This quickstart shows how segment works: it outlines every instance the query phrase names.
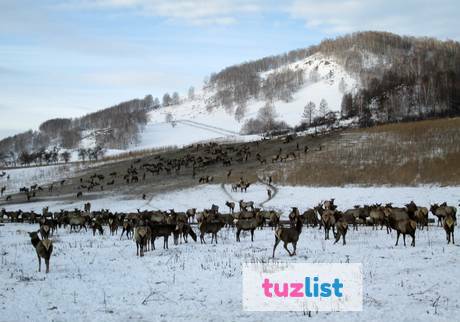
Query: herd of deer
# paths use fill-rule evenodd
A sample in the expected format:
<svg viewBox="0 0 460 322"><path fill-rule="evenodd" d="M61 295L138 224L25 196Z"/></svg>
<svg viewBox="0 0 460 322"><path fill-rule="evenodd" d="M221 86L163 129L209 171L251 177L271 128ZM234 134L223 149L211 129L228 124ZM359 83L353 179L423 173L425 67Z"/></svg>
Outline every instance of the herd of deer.
<svg viewBox="0 0 460 322"><path fill-rule="evenodd" d="M98 232L101 236L106 225L111 235L117 235L118 229L122 230L120 240L124 235L129 239L136 241L137 255L144 256L144 252L155 249L155 239L163 236L163 248L167 250L169 237L173 236L175 245L188 241L188 235L196 242L198 237L191 226L196 224L200 234L200 242L205 243L205 234L211 234L211 243L217 243L217 234L224 226L236 228L236 241L240 242L241 231L249 231L253 242L256 229L266 226L274 228L275 242L273 249L273 258L277 246L281 241L290 256L296 255L296 248L303 226L324 228L324 239L328 240L332 229L336 244L341 238L346 245L346 236L349 225L356 231L359 225L370 225L375 229L386 227L388 234L393 229L397 231L396 247L402 234L404 242L407 234L412 237L411 246L415 246L415 232L417 228L424 229L429 227L428 208L417 206L413 201L403 207L394 207L390 204L384 205L356 206L345 211L338 211L333 198L301 213L297 207L292 207L287 220L280 220L280 214L273 210L264 210L254 207L254 202L239 201L239 212L235 212L235 202L225 202L230 212L226 214L220 213L217 204L198 213L196 207L183 212L177 212L173 209L166 211L138 211L134 213L113 213L108 210L92 211L90 202L84 204L84 210L50 212L46 206L41 213L1 210L1 221L18 222L26 222L39 225L38 231L29 233L32 245L36 248L40 272L41 266L41 258L45 259L47 273L49 270L49 261L54 247L50 237L60 228L69 226L70 232L78 232L91 227L94 236ZM431 205L430 210L438 220L437 225L445 228L447 243L454 243L454 228L456 224L456 208L443 203ZM289 243L294 247L292 253L288 248Z"/></svg>

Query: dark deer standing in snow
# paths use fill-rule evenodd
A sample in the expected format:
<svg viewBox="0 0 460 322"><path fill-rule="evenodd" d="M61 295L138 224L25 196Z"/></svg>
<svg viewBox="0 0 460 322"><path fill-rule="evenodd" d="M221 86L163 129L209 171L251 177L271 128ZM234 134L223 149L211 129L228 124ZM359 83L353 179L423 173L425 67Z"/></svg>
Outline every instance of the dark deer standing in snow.
<svg viewBox="0 0 460 322"><path fill-rule="evenodd" d="M284 247L290 256L296 255L296 248L299 237L302 231L303 223L299 215L295 219L295 227L278 227L275 231L275 243L273 249L273 253L272 257L274 258L276 248L280 241L283 241ZM293 252L291 253L287 247L290 242L293 246Z"/></svg>
<svg viewBox="0 0 460 322"><path fill-rule="evenodd" d="M49 263L50 259L53 249L53 245L51 240L47 239L41 240L38 236L38 232L30 232L29 235L31 239L31 242L34 247L36 251L39 264L39 273L41 270L41 259L42 257L45 261L46 269L46 273L49 273Z"/></svg>
<svg viewBox="0 0 460 322"><path fill-rule="evenodd" d="M452 213L448 213L444 219L444 229L446 232L446 236L448 244L452 241L452 244L455 244L454 237L454 235L455 221L453 216Z"/></svg>

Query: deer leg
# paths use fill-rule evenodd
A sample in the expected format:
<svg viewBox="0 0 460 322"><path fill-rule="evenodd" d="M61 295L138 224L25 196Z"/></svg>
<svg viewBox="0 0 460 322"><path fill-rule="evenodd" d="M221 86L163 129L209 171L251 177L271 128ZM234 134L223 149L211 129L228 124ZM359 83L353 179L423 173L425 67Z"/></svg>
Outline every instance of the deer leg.
<svg viewBox="0 0 460 322"><path fill-rule="evenodd" d="M293 256L293 255L289 250L287 247L288 243L286 242L284 242L284 248L285 248L289 255L289 256Z"/></svg>
<svg viewBox="0 0 460 322"><path fill-rule="evenodd" d="M452 231L452 243L455 244L454 237L454 231Z"/></svg>
<svg viewBox="0 0 460 322"><path fill-rule="evenodd" d="M296 255L296 248L297 242L293 242L293 248L294 250L292 255Z"/></svg>
<svg viewBox="0 0 460 322"><path fill-rule="evenodd" d="M39 272L41 272L41 259L39 253L38 255L38 251L37 254L39 265Z"/></svg>
<svg viewBox="0 0 460 322"><path fill-rule="evenodd" d="M240 240L240 236L239 238L240 234L240 229L237 229L236 236L236 241L239 242Z"/></svg>
<svg viewBox="0 0 460 322"><path fill-rule="evenodd" d="M216 246L218 242L217 241L217 231L215 234L214 240L215 238Z"/></svg>
<svg viewBox="0 0 460 322"><path fill-rule="evenodd" d="M274 258L276 248L280 241L280 240L276 235L275 237L275 243L273 249L273 254L272 258Z"/></svg>
<svg viewBox="0 0 460 322"><path fill-rule="evenodd" d="M343 234L343 245L346 245L346 239L345 238L346 234Z"/></svg>
<svg viewBox="0 0 460 322"><path fill-rule="evenodd" d="M49 273L49 258L47 259L45 259L46 269L46 273Z"/></svg>
<svg viewBox="0 0 460 322"><path fill-rule="evenodd" d="M406 246L405 239L406 234L404 232L403 234L403 238L404 246Z"/></svg>
<svg viewBox="0 0 460 322"><path fill-rule="evenodd" d="M253 242L254 233L254 229L252 230L251 231L251 242Z"/></svg>
<svg viewBox="0 0 460 322"><path fill-rule="evenodd" d="M401 232L397 231L397 238L395 246L399 245L398 244L399 239L400 235L400 233Z"/></svg>
<svg viewBox="0 0 460 322"><path fill-rule="evenodd" d="M338 231L337 234L334 235L335 240L333 244L335 245L340 239L340 234Z"/></svg>
<svg viewBox="0 0 460 322"><path fill-rule="evenodd" d="M411 233L412 241L411 246L415 247L415 231L412 235Z"/></svg>
<svg viewBox="0 0 460 322"><path fill-rule="evenodd" d="M140 243L136 242L136 255L139 256L139 244Z"/></svg>

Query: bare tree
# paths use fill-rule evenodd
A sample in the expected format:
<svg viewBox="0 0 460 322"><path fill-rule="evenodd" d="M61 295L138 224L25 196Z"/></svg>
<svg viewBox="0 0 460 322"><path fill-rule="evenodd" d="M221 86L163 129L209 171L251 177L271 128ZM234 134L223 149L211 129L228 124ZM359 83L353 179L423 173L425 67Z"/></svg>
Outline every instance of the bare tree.
<svg viewBox="0 0 460 322"><path fill-rule="evenodd" d="M165 106L170 106L172 103L172 99L170 95L168 94L170 93L165 93L163 96L163 100L162 105Z"/></svg>
<svg viewBox="0 0 460 322"><path fill-rule="evenodd" d="M303 120L309 124L307 125L311 125L313 119L316 112L316 106L314 102L310 101L309 101L305 107L302 115Z"/></svg>
<svg viewBox="0 0 460 322"><path fill-rule="evenodd" d="M192 86L191 86L188 91L188 96L189 100L193 100L195 97L195 88Z"/></svg>
<svg viewBox="0 0 460 322"><path fill-rule="evenodd" d="M239 104L235 111L235 118L239 123L244 118L247 110L247 107L245 103L241 103L243 104Z"/></svg>
<svg viewBox="0 0 460 322"><path fill-rule="evenodd" d="M60 156L61 160L65 162L66 163L68 163L71 157L71 155L69 151L66 151L62 152Z"/></svg>
<svg viewBox="0 0 460 322"><path fill-rule="evenodd" d="M82 148L81 147L78 151L78 155L79 159L83 161L84 163L88 155L88 151L86 149Z"/></svg>
<svg viewBox="0 0 460 322"><path fill-rule="evenodd" d="M328 105L327 101L323 98L320 102L318 111L321 117L327 116L326 115L329 111Z"/></svg>
<svg viewBox="0 0 460 322"><path fill-rule="evenodd" d="M171 99L171 105L176 105L180 104L180 97L178 93L179 92L174 92Z"/></svg>

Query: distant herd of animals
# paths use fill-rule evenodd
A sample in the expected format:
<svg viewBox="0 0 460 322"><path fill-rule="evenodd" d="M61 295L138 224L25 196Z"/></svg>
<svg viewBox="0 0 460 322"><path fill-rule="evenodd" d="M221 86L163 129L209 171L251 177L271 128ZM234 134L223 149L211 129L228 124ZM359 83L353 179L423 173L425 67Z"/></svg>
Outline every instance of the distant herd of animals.
<svg viewBox="0 0 460 322"><path fill-rule="evenodd" d="M241 146L230 145L226 146L212 142L210 143L192 145L186 154L180 157L168 158L162 155L156 155L148 162L143 162L141 158L133 160L129 166L123 170L112 171L104 174L96 173L77 179L78 183L70 179L64 179L50 184L42 185L35 183L29 186L23 186L16 192L20 194L12 194L10 190L5 197L6 202L15 202L24 200L31 201L41 193L60 193L58 188L68 184L73 186L74 192L77 199L83 199L85 192L100 191L118 184L139 184L146 180L148 176L154 177L161 174L168 175L177 175L181 173L190 173L195 180L198 171L207 172L206 167L216 165L222 165L226 170L227 183L231 178L232 172L231 166L236 163L243 164L252 159L264 166L270 156L263 156L257 152L248 143ZM309 148L306 144L303 148L298 144L289 150L289 147L279 148L271 158L271 163L294 160L302 154L307 154ZM241 178L231 186L233 191L239 190L246 192L251 183ZM214 176L205 174L198 178L198 184L205 184L214 182ZM289 135L282 139L283 145L292 142L293 136ZM7 186L1 186L0 191L0 197L4 196ZM6 176L6 172L2 171L0 178ZM259 146L260 141L255 141L255 147ZM316 149L321 150L321 145Z"/></svg>
<svg viewBox="0 0 460 322"><path fill-rule="evenodd" d="M397 246L401 235L406 246L405 238L408 234L412 239L411 246L415 246L415 229L428 229L430 221L428 217L429 211L437 218L437 226L442 226L445 230L447 242L454 244L454 229L456 225L456 208L445 203L431 205L430 209L418 206L412 201L403 207L395 207L391 204L383 205L379 204L359 206L340 212L332 199L320 203L315 207L306 210L301 214L297 207L292 207L287 220L281 220L281 214L273 210L264 210L254 207L254 202L241 200L238 204L239 212L235 211L236 203L227 201L228 213L220 213L218 205L213 205L208 209L198 212L196 208L189 209L185 212L177 212L173 209L166 211L138 211L134 213L114 213L108 210L92 211L90 202L84 203L84 210L76 209L70 211L50 212L48 208L44 208L41 214L30 212L1 210L1 221L5 222L39 224L39 229L28 234L36 251L39 263L39 272L41 268L41 257L45 260L46 272L49 272L49 263L53 248L52 237L59 229L69 227L70 233L92 228L93 236L97 234L103 235L106 228L111 235L117 235L121 229L120 239L124 237L135 241L137 256L144 256L145 251L155 250L155 239L163 236L163 248L168 250L168 239L172 235L176 244L188 241L188 235L197 242L197 235L192 227L196 225L199 231L201 243L205 244L205 234L211 234L211 243L217 243L218 232L225 226L236 229L236 242L240 241L241 231L249 231L253 242L256 229L270 227L274 232L275 240L272 257L280 241L290 256L296 255L298 241L304 226L324 228L324 239L328 240L332 231L336 243L341 239L346 246L346 237L349 226L358 231L358 225L372 226L372 230L386 228L388 235L393 229L397 233L395 246ZM288 244L292 244L293 250L289 250Z"/></svg>

